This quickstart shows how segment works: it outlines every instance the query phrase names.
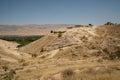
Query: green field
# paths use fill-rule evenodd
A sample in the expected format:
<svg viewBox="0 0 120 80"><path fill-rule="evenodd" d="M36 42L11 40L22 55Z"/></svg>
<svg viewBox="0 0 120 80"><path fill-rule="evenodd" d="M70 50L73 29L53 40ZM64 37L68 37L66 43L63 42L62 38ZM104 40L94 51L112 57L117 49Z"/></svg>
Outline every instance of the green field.
<svg viewBox="0 0 120 80"><path fill-rule="evenodd" d="M38 35L34 36L0 36L0 39L8 41L11 41L19 43L20 45L17 46L20 47L27 45L28 43L29 45L29 43L41 38L42 37L44 36L42 35L38 36Z"/></svg>

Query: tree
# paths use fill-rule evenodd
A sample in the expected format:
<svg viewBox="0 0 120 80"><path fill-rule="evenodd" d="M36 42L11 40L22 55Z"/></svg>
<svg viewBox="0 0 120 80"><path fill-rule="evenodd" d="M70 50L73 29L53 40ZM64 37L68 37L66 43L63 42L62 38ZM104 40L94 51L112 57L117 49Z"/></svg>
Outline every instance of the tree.
<svg viewBox="0 0 120 80"><path fill-rule="evenodd" d="M103 25L114 25L114 23L110 22L108 22Z"/></svg>
<svg viewBox="0 0 120 80"><path fill-rule="evenodd" d="M91 24L89 24L89 26L94 26Z"/></svg>
<svg viewBox="0 0 120 80"><path fill-rule="evenodd" d="M55 31L51 30L50 33L53 33Z"/></svg>

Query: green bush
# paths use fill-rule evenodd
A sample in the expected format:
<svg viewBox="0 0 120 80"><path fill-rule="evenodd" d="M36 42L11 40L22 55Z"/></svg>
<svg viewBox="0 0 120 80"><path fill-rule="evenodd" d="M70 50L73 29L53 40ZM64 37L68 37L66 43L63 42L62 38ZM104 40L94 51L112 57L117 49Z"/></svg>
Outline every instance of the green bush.
<svg viewBox="0 0 120 80"><path fill-rule="evenodd" d="M110 22L108 22L103 25L114 25L114 23Z"/></svg>

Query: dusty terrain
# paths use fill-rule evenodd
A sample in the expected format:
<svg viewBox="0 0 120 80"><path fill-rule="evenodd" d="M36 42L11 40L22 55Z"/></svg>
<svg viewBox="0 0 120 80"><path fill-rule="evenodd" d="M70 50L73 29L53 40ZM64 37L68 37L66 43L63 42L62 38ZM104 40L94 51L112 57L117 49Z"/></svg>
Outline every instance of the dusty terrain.
<svg viewBox="0 0 120 80"><path fill-rule="evenodd" d="M114 25L116 26L110 25L112 26L103 26L83 27L76 27L69 29L65 30L65 32L61 32L59 31L47 34L47 35L40 39L20 48L16 49L15 46L18 44L9 42L4 41L0 43L1 44L2 44L0 52L1 59L0 57L1 62L0 66L5 66L3 65L9 66L9 68L13 69L16 71L16 75L19 76L18 80L120 80L120 26L118 25ZM7 58L3 59L4 58L3 53L6 56L8 50L13 52L15 53L10 53L9 57L10 57L10 60L4 60L9 58ZM20 58L18 59L11 57L11 55L21 55L16 57ZM2 72L1 75L5 73L4 72L1 67L0 72ZM11 62L12 59L15 59L14 63ZM4 46L3 42L7 44ZM16 51L18 52L16 54L15 50ZM14 48L12 45L14 44Z"/></svg>

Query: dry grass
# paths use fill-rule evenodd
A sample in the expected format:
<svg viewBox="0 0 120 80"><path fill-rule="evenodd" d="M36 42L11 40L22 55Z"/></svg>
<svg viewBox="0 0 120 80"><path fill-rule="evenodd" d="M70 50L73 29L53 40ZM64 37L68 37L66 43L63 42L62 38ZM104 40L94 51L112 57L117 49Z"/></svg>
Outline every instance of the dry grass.
<svg viewBox="0 0 120 80"><path fill-rule="evenodd" d="M95 72L93 69L91 72L86 72L88 71L78 73L76 72L72 69L69 68L61 72L61 75L55 77L54 75L49 75L43 78L43 80L120 80L120 71L111 71L111 74L109 71L105 71L104 73L97 71L99 72Z"/></svg>
<svg viewBox="0 0 120 80"><path fill-rule="evenodd" d="M65 80L76 80L75 73L73 70L69 69L65 70L62 72L62 79Z"/></svg>
<svg viewBox="0 0 120 80"><path fill-rule="evenodd" d="M112 70L114 71L111 70L110 72L107 70L106 69L104 73L97 71L99 72L97 72L93 70L89 71L91 72L84 71L86 72L76 73L71 69L67 69L63 71L62 74L62 80L120 80L120 71L119 71Z"/></svg>
<svg viewBox="0 0 120 80"><path fill-rule="evenodd" d="M13 68L17 67L17 68L22 67L23 69L17 71L20 76L20 80L120 80L120 63L119 59L110 60L108 59L103 59L103 57L109 57L109 51L114 52L117 50L115 46L118 45L120 45L119 38L120 40L119 33L120 28L119 27L115 27L117 28L113 30L112 28L114 28L112 26L108 27L100 27L96 28L96 33L98 36L93 37L92 35L90 41L89 38L90 34L86 32L88 39L86 42L83 42L79 44L74 45L70 45L71 43L70 41L67 45L66 47L64 40L63 36L59 39L58 40L57 36L51 35L53 36L48 36L48 35L40 40L34 42L22 48L25 50L29 52L31 52L40 53L41 49L42 48L48 49L46 48L49 47L52 52L54 47L58 49L57 55L56 53L55 56L51 58L47 58L49 57L48 53L53 54L56 52L51 53L46 51L41 52L42 53L39 55L38 53L38 56L34 58L30 58L29 60L22 61L18 63L18 67L17 64L16 63L11 66ZM70 32L69 34L65 34L68 36L65 38L70 38L75 43L74 38L69 37ZM85 36L84 32L88 30L83 29L83 33L78 34L78 37L80 34L84 34ZM39 58L39 56L42 55L43 53L45 58ZM62 47L59 48L59 44L61 46L62 44ZM83 38L81 35L80 40ZM59 42L62 40L63 38L63 42ZM77 37L76 35L75 39L75 41ZM56 41L56 47L55 44L54 44ZM113 46L109 46L109 44L111 45ZM107 50L104 49L107 48ZM54 46L49 46L52 45ZM111 38L112 36L112 40Z"/></svg>

